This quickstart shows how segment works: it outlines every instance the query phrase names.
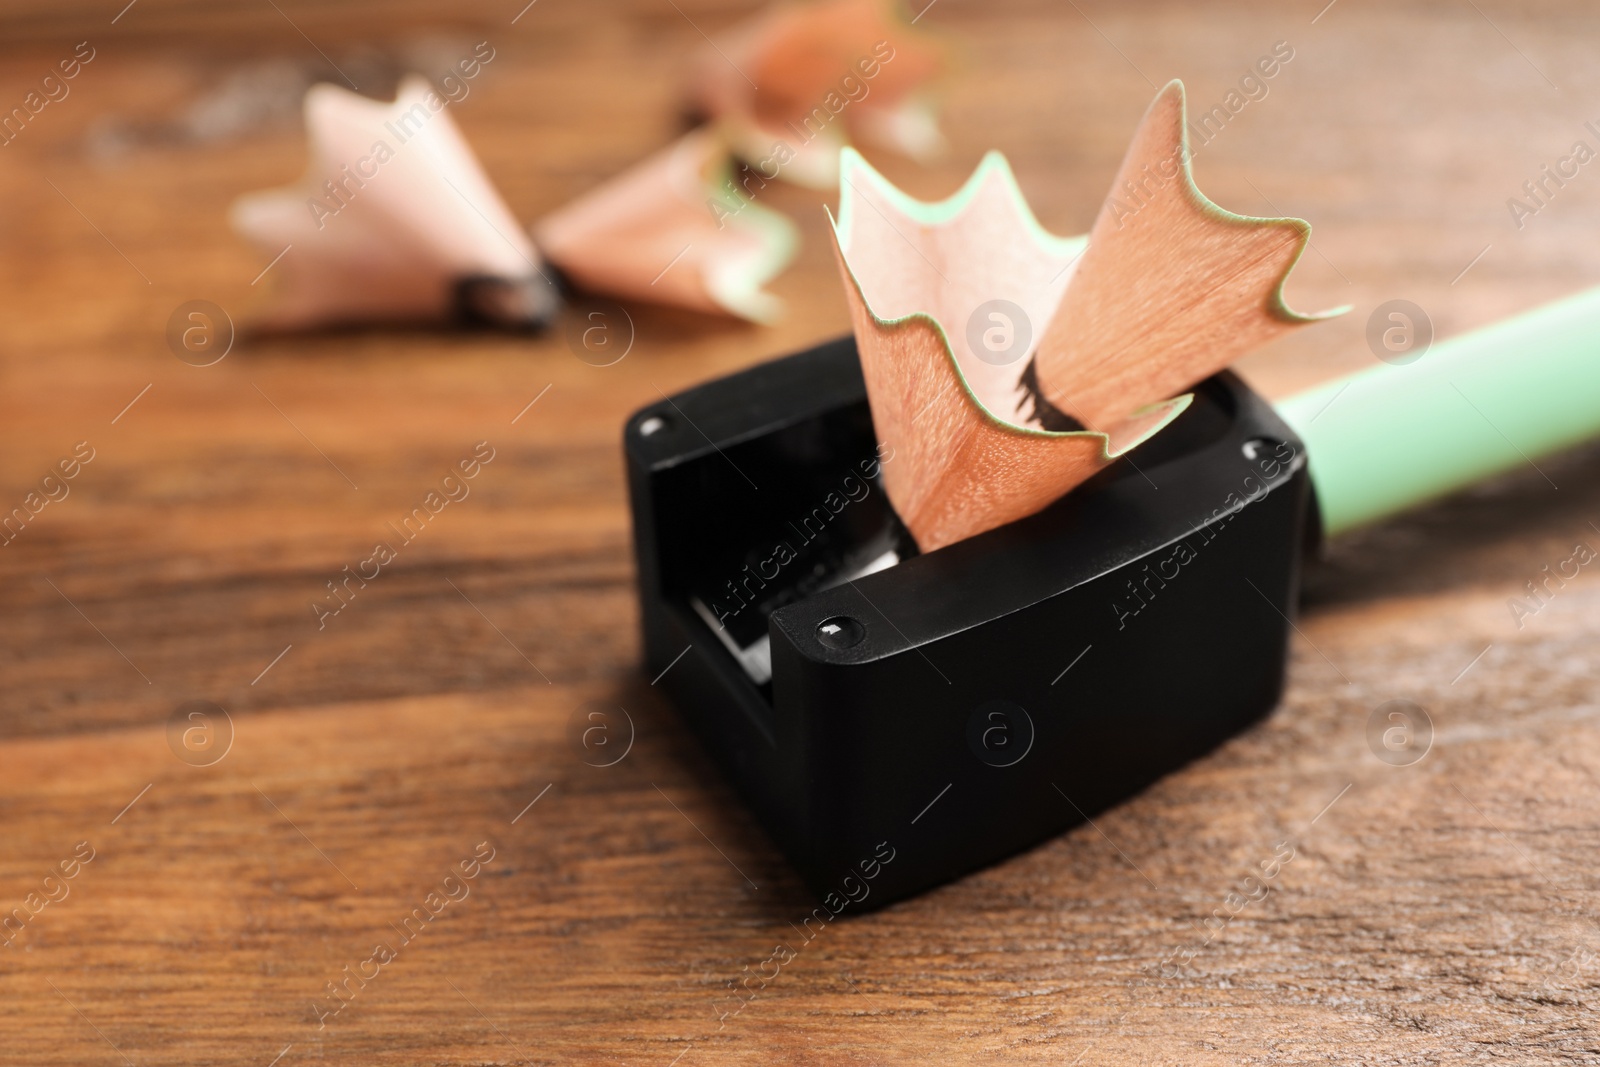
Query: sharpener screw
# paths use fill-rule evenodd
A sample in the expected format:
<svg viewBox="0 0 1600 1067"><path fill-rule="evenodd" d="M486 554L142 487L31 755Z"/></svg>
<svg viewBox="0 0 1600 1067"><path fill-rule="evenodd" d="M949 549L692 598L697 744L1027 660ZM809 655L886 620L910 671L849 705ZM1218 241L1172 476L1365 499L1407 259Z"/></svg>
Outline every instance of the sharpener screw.
<svg viewBox="0 0 1600 1067"><path fill-rule="evenodd" d="M1272 453L1279 447L1280 442L1265 438L1254 438L1244 443L1242 447L1242 454L1247 460L1254 461L1265 455Z"/></svg>
<svg viewBox="0 0 1600 1067"><path fill-rule="evenodd" d="M823 621L817 628L817 639L823 646L837 650L848 649L860 643L866 636L865 628L859 621L847 616L836 616Z"/></svg>

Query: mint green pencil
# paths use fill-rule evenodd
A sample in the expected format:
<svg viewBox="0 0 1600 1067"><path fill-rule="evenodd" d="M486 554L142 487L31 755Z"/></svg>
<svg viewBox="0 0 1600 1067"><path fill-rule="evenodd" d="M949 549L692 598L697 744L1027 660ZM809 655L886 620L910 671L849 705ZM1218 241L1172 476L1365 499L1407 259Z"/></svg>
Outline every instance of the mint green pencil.
<svg viewBox="0 0 1600 1067"><path fill-rule="evenodd" d="M1384 364L1325 384L1277 403L1278 412L1307 445L1311 476L1325 534L1331 535L1376 521L1443 496L1524 463L1537 468L1537 459L1600 434L1600 288L1595 288L1436 345L1407 365Z"/></svg>

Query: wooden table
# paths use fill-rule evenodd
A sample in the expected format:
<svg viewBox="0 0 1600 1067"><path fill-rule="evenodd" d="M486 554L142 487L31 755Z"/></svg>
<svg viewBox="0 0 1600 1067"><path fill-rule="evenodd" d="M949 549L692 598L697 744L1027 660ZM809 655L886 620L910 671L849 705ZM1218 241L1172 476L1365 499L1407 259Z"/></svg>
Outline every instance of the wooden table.
<svg viewBox="0 0 1600 1067"><path fill-rule="evenodd" d="M1595 672L1600 590L1588 569L1519 629L1507 600L1580 541L1600 546L1600 449L1526 469L1426 512L1341 541L1310 578L1285 701L1269 721L1080 830L921 898L828 928L736 1015L729 988L763 963L811 905L797 881L640 671L618 437L624 415L657 395L844 331L847 319L816 194L783 188L768 201L799 219L806 245L777 289L791 304L784 324L762 330L644 309L629 358L595 369L551 337L380 331L256 342L203 369L176 360L162 338L169 313L190 298L245 310L265 262L228 231L231 198L297 176L305 158L298 128L233 107L234 133L190 121L207 100L291 101L270 87L336 63L384 92L401 66L488 38L498 54L456 116L519 217L532 220L673 137L685 58L750 4L644 0L521 3L197 2L74 0L10 6L0 18L0 101L7 109L85 38L97 57L0 159L0 506L9 509L82 440L95 458L0 554L0 910L39 908L0 951L0 1059L28 1064L952 1063L1597 1062L1599 763ZM941 1L921 21L956 42L962 65L948 86L949 159L929 170L879 156L889 174L924 196L949 192L990 146L1006 150L1042 220L1060 233L1085 230L1153 85L1178 75L1207 108L1280 39L1295 58L1196 160L1200 184L1226 207L1312 219L1316 243L1289 285L1293 304L1355 310L1249 358L1243 370L1272 395L1372 362L1362 336L1369 311L1391 297L1419 302L1444 336L1600 281L1600 172L1588 167L1518 231L1505 202L1600 119L1599 12L1575 0L1545 2L1116 4ZM471 490L320 632L309 603L480 440L496 453ZM587 699L626 706L638 731L629 757L607 769L584 765L567 740L568 715ZM1381 763L1367 743L1368 717L1389 699L1413 699L1432 717L1433 750L1407 768ZM231 716L231 749L210 767L175 758L167 722L185 701L213 701ZM1206 927L1244 876L1289 839L1296 851L1265 897ZM383 966L366 962L416 907L462 892ZM483 842L475 879L445 880ZM1149 964L1189 948L1186 965L1152 976Z"/></svg>

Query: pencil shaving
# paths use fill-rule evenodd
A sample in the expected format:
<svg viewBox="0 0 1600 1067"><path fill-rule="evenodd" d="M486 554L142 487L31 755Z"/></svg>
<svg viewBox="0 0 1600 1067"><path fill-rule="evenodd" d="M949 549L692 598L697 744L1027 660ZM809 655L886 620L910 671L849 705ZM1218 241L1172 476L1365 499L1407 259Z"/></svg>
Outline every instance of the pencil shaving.
<svg viewBox="0 0 1600 1067"><path fill-rule="evenodd" d="M694 103L716 122L736 152L763 179L781 178L816 188L832 188L838 183L838 149L854 140L880 145L923 161L941 152L946 144L938 128L930 86L947 65L945 50L933 35L915 26L897 0L823 0L805 4L780 4L720 36L699 53L689 89Z"/></svg>
<svg viewBox="0 0 1600 1067"><path fill-rule="evenodd" d="M1159 94L1141 126L1091 236L1063 238L1048 234L1033 217L1003 156L988 154L961 191L939 203L921 202L901 193L848 148L842 155L840 212L833 231L877 436L905 459L882 474L889 499L922 551L931 551L1039 511L1168 425L1193 399L1184 391L1257 345L1318 318L1292 312L1282 301L1281 284L1306 243L1310 228L1300 220L1243 218L1220 210L1195 189L1187 167L1181 84L1174 82ZM1175 160L1172 176L1130 211L1117 191L1165 158Z"/></svg>
<svg viewBox="0 0 1600 1067"><path fill-rule="evenodd" d="M1102 432L1049 432L1023 422L1018 381L1022 360L996 364L979 357L962 326L997 296L1020 309L1020 320L1049 313L1084 241L1047 235L1031 217L1002 156L990 154L961 191L942 203L924 204L902 194L849 150L842 161L841 211L833 232L877 434L897 455L896 465L882 469L885 487L900 517L922 550L930 551L1038 511L1162 427L1188 405L1187 396L1158 405Z"/></svg>
<svg viewBox="0 0 1600 1067"><path fill-rule="evenodd" d="M1040 392L1051 405L1089 428L1104 425L1141 406L1187 388L1226 367L1246 353L1294 329L1343 312L1344 308L1309 316L1290 309L1282 296L1283 283L1309 242L1310 224L1294 218L1255 218L1228 213L1208 199L1194 183L1189 162L1183 85L1174 80L1161 91L1144 116L1090 235L1087 249L1040 341L1033 372Z"/></svg>
<svg viewBox="0 0 1600 1067"><path fill-rule="evenodd" d="M233 227L274 260L268 275L269 293L255 325L286 330L371 322L442 322L466 317L517 327L535 326L552 316L557 305L557 292L530 240L490 182L439 96L422 76L405 78L393 103L374 101L333 85L319 84L307 92L304 107L311 159L305 178L291 187L241 196L230 211Z"/></svg>
<svg viewBox="0 0 1600 1067"><path fill-rule="evenodd" d="M552 214L534 228L539 247L576 285L593 292L765 322L777 318L782 303L763 287L789 263L799 242L794 225L784 216L729 190L728 157L719 139L710 131L698 130Z"/></svg>

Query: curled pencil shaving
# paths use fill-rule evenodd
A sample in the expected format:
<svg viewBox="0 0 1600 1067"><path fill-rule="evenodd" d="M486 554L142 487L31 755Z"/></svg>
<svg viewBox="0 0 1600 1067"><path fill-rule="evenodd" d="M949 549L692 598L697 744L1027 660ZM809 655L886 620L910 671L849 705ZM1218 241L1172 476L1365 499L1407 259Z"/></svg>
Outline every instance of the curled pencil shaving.
<svg viewBox="0 0 1600 1067"><path fill-rule="evenodd" d="M710 130L698 130L548 216L535 227L535 238L546 255L579 287L605 294L770 322L779 314L782 304L763 287L788 264L798 243L795 227L786 217L749 200L731 188L727 150Z"/></svg>
<svg viewBox="0 0 1600 1067"><path fill-rule="evenodd" d="M961 191L941 204L923 204L901 194L851 151L843 159L841 211L833 228L876 432L896 453L896 464L884 467L885 490L917 544L926 552L1036 512L1163 426L1189 403L1186 396L1154 406L1103 432L1053 433L1025 424L1017 382L1032 322L1047 317L1067 280L1083 240L1052 238L1032 221L1002 156L990 154ZM996 350L986 347L985 332L993 327L985 309L999 299L1008 303L999 313L1012 334Z"/></svg>
<svg viewBox="0 0 1600 1067"><path fill-rule="evenodd" d="M1195 190L1187 167L1181 84L1174 82L1159 94L1135 137L1121 175L1090 237L1060 238L1044 232L1030 212L1003 157L991 152L957 194L936 204L917 201L898 191L850 150L843 153L841 203L834 234L877 435L896 449L897 463L884 469L885 488L900 517L925 552L1035 513L1167 425L1190 404L1187 388L1283 330L1316 320L1290 311L1281 298L1281 284L1308 237L1309 227L1297 220L1251 220L1223 212ZM1122 183L1171 157L1179 161L1166 185L1143 198L1131 216L1118 198Z"/></svg>
<svg viewBox="0 0 1600 1067"><path fill-rule="evenodd" d="M1045 400L1091 429L1123 416L1129 410L1187 388L1286 332L1344 311L1305 315L1288 308L1282 286L1309 241L1310 224L1293 218L1264 219L1236 215L1215 205L1195 186L1190 167L1182 82L1172 81L1158 95L1142 121L1089 236L1089 245L1039 343L1033 375Z"/></svg>
<svg viewBox="0 0 1600 1067"><path fill-rule="evenodd" d="M723 131L738 155L768 178L778 176L812 187L830 188L838 183L838 151L853 139L876 143L923 161L937 154L946 145L937 125L930 85L947 66L946 51L933 35L913 25L898 0L819 0L777 5L710 42L697 56L689 90L694 101Z"/></svg>
<svg viewBox="0 0 1600 1067"><path fill-rule="evenodd" d="M446 102L422 76L405 78L393 103L374 101L330 84L316 85L306 93L304 108L311 158L305 177L294 186L246 195L235 202L230 215L234 227L268 256L282 256L272 272L270 294L256 324L271 329L300 329L359 322L481 320L517 327L538 326L556 312L557 289L528 237L497 193L446 109Z"/></svg>

